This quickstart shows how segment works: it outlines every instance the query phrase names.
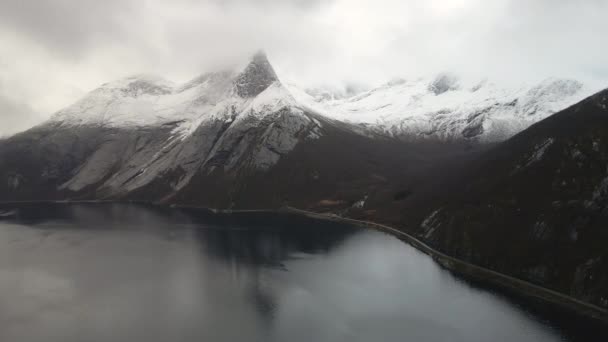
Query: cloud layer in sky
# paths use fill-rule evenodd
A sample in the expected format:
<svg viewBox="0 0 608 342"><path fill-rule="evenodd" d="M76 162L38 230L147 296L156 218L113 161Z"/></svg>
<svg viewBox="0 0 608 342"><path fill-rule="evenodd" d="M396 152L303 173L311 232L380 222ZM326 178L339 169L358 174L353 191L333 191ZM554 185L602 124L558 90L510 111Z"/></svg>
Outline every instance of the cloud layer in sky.
<svg viewBox="0 0 608 342"><path fill-rule="evenodd" d="M414 77L447 71L509 81L520 81L552 76L608 80L608 47L604 42L608 32L608 0L426 0L209 0L205 1L185 0L162 1L144 0L0 0L0 135L17 131L32 125L106 81L141 72L159 74L177 82L183 82L205 71L241 62L256 49L264 48L281 77L306 85L333 85L347 83L374 85L395 77Z"/></svg>

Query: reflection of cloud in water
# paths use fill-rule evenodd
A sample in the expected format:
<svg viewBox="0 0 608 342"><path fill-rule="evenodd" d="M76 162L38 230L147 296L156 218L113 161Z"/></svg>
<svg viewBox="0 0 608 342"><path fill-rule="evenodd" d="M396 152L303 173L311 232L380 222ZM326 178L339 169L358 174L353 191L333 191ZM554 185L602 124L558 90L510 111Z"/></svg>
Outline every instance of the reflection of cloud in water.
<svg viewBox="0 0 608 342"><path fill-rule="evenodd" d="M0 270L0 277L3 281L0 284L0 294L10 293L20 299L18 307L10 308L14 311L35 312L53 308L64 304L73 298L73 290L69 279L56 276L48 273L43 270L26 269L24 270ZM1 302L9 305L14 301L14 297L12 301L6 300Z"/></svg>
<svg viewBox="0 0 608 342"><path fill-rule="evenodd" d="M247 286L245 293L250 296L249 300L267 324L271 324L278 304L275 297L274 280L274 272L290 272L284 263L290 260L306 257L312 257L318 253L326 253L342 243L344 239L356 232L356 230L342 225L324 223L319 227L310 228L316 223L310 219L287 221L273 219L265 225L261 225L257 228L235 229L200 229L195 231L196 238L200 245L202 253L230 269L234 281ZM258 225L264 221L257 221Z"/></svg>
<svg viewBox="0 0 608 342"><path fill-rule="evenodd" d="M6 335L6 339L2 338L6 333L7 327L14 329L27 329L33 322L42 327L53 327L60 326L69 327L65 324L74 318L68 308L74 305L74 290L69 279L48 273L43 270L34 269L12 270L0 269L0 302L2 306L0 310L0 340L9 340L10 335ZM40 332L40 339L45 335Z"/></svg>
<svg viewBox="0 0 608 342"><path fill-rule="evenodd" d="M466 286L441 269L427 256L391 237L378 232L352 229L345 226L284 215L247 215L213 216L200 212L114 204L54 206L21 210L18 220L0 222L0 341L150 341L196 340L213 341L404 341L553 341L558 340L552 331L491 294Z"/></svg>
<svg viewBox="0 0 608 342"><path fill-rule="evenodd" d="M444 341L448 336L451 341L551 341L558 338L551 331L540 328L517 310L492 295L464 286L450 274L441 269L427 256L412 248L404 248L403 243L387 235L366 231L352 237L326 257L291 261L287 265L291 273L284 275L278 274L275 283L282 284L280 291L276 291L279 303L274 341L333 341L337 340L370 341L382 336L382 341L403 341L405 336L412 341Z"/></svg>

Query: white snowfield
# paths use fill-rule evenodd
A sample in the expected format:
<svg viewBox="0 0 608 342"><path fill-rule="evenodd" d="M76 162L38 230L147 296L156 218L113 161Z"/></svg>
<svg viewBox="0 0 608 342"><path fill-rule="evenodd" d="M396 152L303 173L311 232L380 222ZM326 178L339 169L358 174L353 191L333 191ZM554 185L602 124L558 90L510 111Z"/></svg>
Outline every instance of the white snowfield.
<svg viewBox="0 0 608 342"><path fill-rule="evenodd" d="M171 187L174 196L198 175L235 175L244 170L268 170L303 142L317 140L329 133L338 122L346 122L353 132L375 137L378 133L404 139L466 140L476 142L500 141L600 90L575 80L551 79L536 84L509 87L487 82L465 82L454 76L444 74L434 78L392 82L378 88L356 94L352 92L336 94L320 89L307 90L281 82L263 53L258 53L243 70L208 73L179 86L155 76L137 75L103 85L77 102L53 115L50 121L42 125L42 129L69 129L73 134L59 135L47 134L41 144L53 144L63 155L78 156L78 165L60 187L74 192L95 190L99 196L120 196L148 186ZM48 174L64 172L58 165L47 165ZM91 150L84 155L80 146Z"/></svg>
<svg viewBox="0 0 608 342"><path fill-rule="evenodd" d="M55 114L51 120L67 125L101 125L113 127L134 127L157 126L169 123L175 124L175 136L183 139L194 132L203 123L215 120L225 121L240 120L249 115L264 116L286 107L312 112L333 119L362 126L374 131L405 139L471 140L481 142L494 142L504 140L533 124L597 92L601 88L574 80L551 78L536 84L523 84L519 86L503 86L489 81L465 82L452 75L442 74L434 78L394 81L374 89L350 96L328 96L327 92L317 89L303 89L294 85L284 85L278 79L255 97L243 97L238 94L237 88L240 73L236 71L224 71L203 75L183 85L176 85L157 77L141 75L105 84L71 106Z"/></svg>
<svg viewBox="0 0 608 342"><path fill-rule="evenodd" d="M405 138L430 138L442 140L474 139L481 142L493 142L505 140L535 123L586 98L602 88L582 83L574 80L551 78L536 84L525 84L515 87L503 86L487 81L466 84L454 76L442 74L434 78L409 81L403 80L395 81L348 98L337 98L310 95L322 92L316 90L304 91L295 86L289 87L298 101L310 109L341 121L363 125L390 135Z"/></svg>
<svg viewBox="0 0 608 342"><path fill-rule="evenodd" d="M257 96L249 98L244 98L235 93L234 80L239 72L225 72L206 74L178 87L161 78L145 75L133 76L103 85L72 105L56 113L51 117L51 121L73 126L86 125L95 125L120 128L153 127L171 123L176 125L174 132L177 136L184 138L191 134L204 122L216 120L227 122L243 120L249 116L254 116L260 119L266 115L275 113L283 108L291 108L297 111L300 106L291 94L279 81L275 81Z"/></svg>
<svg viewBox="0 0 608 342"><path fill-rule="evenodd" d="M94 130L104 135L99 144L61 188L77 192L96 185L100 193L114 195L133 191L164 177L170 177L171 181L168 185L176 191L186 186L196 173L211 174L214 170L235 171L245 168L268 169L278 162L281 157L295 148L301 141L318 139L322 134L321 123L303 109L278 79L274 71L263 54L257 54L241 72L228 71L205 74L185 84L176 86L160 78L140 75L105 84L71 106L55 114L51 120L53 130L56 125L69 129L81 127L102 127L119 128L106 133L102 130ZM85 130L74 129L75 134L87 134Z"/></svg>

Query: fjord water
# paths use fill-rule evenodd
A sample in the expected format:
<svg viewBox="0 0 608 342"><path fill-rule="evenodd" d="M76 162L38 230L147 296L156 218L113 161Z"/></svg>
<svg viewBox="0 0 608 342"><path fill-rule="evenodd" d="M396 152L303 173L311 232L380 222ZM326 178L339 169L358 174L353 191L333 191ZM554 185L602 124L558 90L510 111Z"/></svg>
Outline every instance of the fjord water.
<svg viewBox="0 0 608 342"><path fill-rule="evenodd" d="M0 341L375 341L567 341L558 330L503 298L485 290L469 286L438 266L427 256L391 236L378 232L284 214L243 214L218 216L194 210L165 209L125 204L41 204L20 206L12 219L0 221Z"/></svg>

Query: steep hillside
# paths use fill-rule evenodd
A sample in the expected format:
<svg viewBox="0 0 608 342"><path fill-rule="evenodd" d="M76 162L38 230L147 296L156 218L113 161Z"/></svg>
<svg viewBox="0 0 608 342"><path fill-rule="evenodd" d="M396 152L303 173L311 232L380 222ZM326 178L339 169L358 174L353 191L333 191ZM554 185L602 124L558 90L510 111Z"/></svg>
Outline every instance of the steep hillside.
<svg viewBox="0 0 608 342"><path fill-rule="evenodd" d="M56 113L48 122L0 143L0 200L53 199L134 199L172 203L180 202L217 207L274 207L289 203L306 207L342 211L374 195L380 189L424 173L434 161L465 153L464 145L449 143L419 143L390 138L384 131L345 122L316 111L305 103L281 82L265 55L258 52L241 70L228 70L204 74L182 85L176 85L157 77L138 75L104 84L70 106Z"/></svg>
<svg viewBox="0 0 608 342"><path fill-rule="evenodd" d="M533 126L508 141L489 150L468 167L464 173L453 177L440 200L428 201L434 205L426 208L426 217L416 231L418 236L448 254L555 289L601 306L608 307L608 186L608 89L595 95Z"/></svg>
<svg viewBox="0 0 608 342"><path fill-rule="evenodd" d="M421 146L392 139L357 126L331 119L315 112L298 102L281 82L263 53L257 53L242 70L204 74L183 85L175 85L155 77L140 75L105 84L72 105L58 112L46 123L0 143L0 180L0 200L79 199L133 199L171 203L187 203L217 207L275 207L288 203L317 207L348 208L378 187L422 170L436 158L443 158L449 150L462 150L460 146Z"/></svg>
<svg viewBox="0 0 608 342"><path fill-rule="evenodd" d="M362 204L382 189L398 187L404 179L409 180L423 175L439 160L443 160L451 156L465 154L464 148L458 145L408 143L380 136L369 137L360 134L347 125L318 116L316 118L321 125L319 138L298 144L290 153L286 154L270 169L251 168L232 170L201 170L193 177L189 186L180 191L172 201L184 203L226 208L274 208L287 205L319 211L328 211L336 213L345 213L362 208Z"/></svg>
<svg viewBox="0 0 608 342"><path fill-rule="evenodd" d="M154 194L156 199L169 195L185 186L198 170L253 168L267 169L302 141L318 139L320 123L301 109L290 94L282 85L263 54L257 54L241 72L222 72L203 75L177 88L164 81L146 76L132 77L103 85L73 105L57 113L47 122L35 128L6 140L0 146L0 174L6 181L1 196L5 198L53 198L57 197L120 198L161 178L172 177L169 188Z"/></svg>

